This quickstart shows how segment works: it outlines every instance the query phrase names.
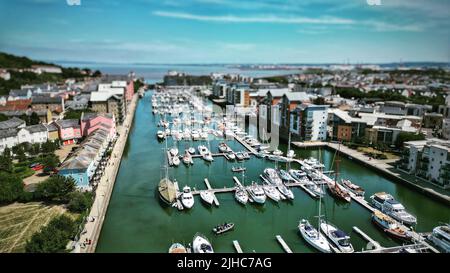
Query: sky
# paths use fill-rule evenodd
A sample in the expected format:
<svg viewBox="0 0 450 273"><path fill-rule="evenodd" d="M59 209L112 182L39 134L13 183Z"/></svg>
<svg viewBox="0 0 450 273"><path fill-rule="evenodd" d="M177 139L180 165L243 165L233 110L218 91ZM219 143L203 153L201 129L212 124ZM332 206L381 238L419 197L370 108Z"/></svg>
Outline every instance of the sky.
<svg viewBox="0 0 450 273"><path fill-rule="evenodd" d="M37 59L53 61L102 62L111 63L164 63L168 64L201 63L380 63L418 61L450 62L450 0L241 0L22 0L0 0L0 51L26 56ZM69 5L68 2L80 1L80 5Z"/></svg>

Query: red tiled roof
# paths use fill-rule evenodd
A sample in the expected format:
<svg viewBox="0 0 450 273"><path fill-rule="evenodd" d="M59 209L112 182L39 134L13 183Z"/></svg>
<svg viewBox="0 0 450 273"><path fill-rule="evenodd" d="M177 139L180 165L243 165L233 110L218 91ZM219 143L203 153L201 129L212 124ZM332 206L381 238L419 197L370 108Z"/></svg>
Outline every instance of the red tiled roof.
<svg viewBox="0 0 450 273"><path fill-rule="evenodd" d="M0 111L12 111L23 110L27 110L31 104L32 100L31 99L27 100L23 100L7 101L5 106L0 106Z"/></svg>

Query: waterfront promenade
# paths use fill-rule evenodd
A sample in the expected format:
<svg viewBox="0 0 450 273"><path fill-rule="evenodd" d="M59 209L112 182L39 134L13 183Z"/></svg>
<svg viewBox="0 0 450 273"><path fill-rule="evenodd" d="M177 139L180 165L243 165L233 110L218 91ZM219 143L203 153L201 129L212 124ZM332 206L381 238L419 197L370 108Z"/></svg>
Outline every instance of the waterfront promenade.
<svg viewBox="0 0 450 273"><path fill-rule="evenodd" d="M95 252L96 247L103 223L114 186L117 174L119 169L122 156L134 116L138 100L138 94L135 94L129 106L127 115L123 125L117 127L117 131L119 135L112 151L110 159L102 177L97 187L95 194L95 198L89 216L79 240L76 244L73 252L78 253L91 253Z"/></svg>
<svg viewBox="0 0 450 273"><path fill-rule="evenodd" d="M450 205L450 196L443 193L437 191L431 187L424 185L420 185L417 183L419 179L415 177L415 182L411 181L403 177L401 173L398 170L392 171L395 167L389 164L396 160L380 160L372 158L356 150L348 148L347 146L341 144L328 142L312 142L308 143L298 142L293 142L293 146L294 145L299 148L327 147L336 151L339 149L340 153L365 165L393 178L398 181L405 183L413 187L417 190L421 191L429 195L437 198L448 205Z"/></svg>

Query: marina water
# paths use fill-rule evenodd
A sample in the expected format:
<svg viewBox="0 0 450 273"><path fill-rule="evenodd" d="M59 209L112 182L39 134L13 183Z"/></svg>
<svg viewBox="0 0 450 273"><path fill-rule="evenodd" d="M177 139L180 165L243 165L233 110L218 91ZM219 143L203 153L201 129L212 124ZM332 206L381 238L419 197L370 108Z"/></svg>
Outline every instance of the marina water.
<svg viewBox="0 0 450 273"><path fill-rule="evenodd" d="M159 199L157 188L161 175L161 167L165 156L162 149L165 145L156 139L158 117L151 114L151 92L147 92L146 96L139 101L134 121L97 247L97 252L167 252L169 247L173 242L190 243L195 233L199 231L209 238L216 252L235 252L232 241L238 240L244 252L284 252L274 237L280 234L293 251L305 253L316 252L299 235L297 226L300 219L307 218L316 226L317 218L318 200L313 199L300 188L292 188L296 198L291 202L283 201L276 203L269 200L262 206L248 204L244 207L237 202L232 193L216 194L221 207L209 207L203 204L199 196L195 196L195 204L192 210L179 211L175 208L163 206ZM386 191L403 203L410 212L418 217L417 232L428 232L441 223L450 221L450 208L399 183L394 182L355 162L341 157L340 168L340 178L347 178L366 189L366 199L375 192ZM351 235L351 241L357 251L365 248L367 243L351 230L356 225L383 246L393 246L401 244L388 237L371 223L370 212L355 202L343 203L326 194L323 200L323 213L326 219ZM182 164L178 167L169 169L169 176L179 182L180 188L186 185L200 189L205 189L204 178L208 178L213 188L229 187L233 186L232 176L236 176L242 181L241 174L231 172L232 166L238 166L237 162L231 163L222 157L215 157L214 162L208 163L199 158L194 160L194 165L189 167ZM252 156L244 165L247 169L245 180L246 186L253 181L260 182L259 176L266 167L274 167L274 162ZM296 151L297 157L306 158L312 156L319 158L319 152L327 170L335 156L333 151L303 149ZM235 223L235 230L220 236L213 235L212 228L218 224L231 221ZM186 143L182 141L177 144L181 153L191 145L195 147L206 142L196 142ZM234 141L227 141L234 151L245 150L240 144ZM217 147L220 140L211 140L210 144L212 153L218 152ZM168 146L172 146L172 141L169 137ZM286 167L279 163L279 167Z"/></svg>

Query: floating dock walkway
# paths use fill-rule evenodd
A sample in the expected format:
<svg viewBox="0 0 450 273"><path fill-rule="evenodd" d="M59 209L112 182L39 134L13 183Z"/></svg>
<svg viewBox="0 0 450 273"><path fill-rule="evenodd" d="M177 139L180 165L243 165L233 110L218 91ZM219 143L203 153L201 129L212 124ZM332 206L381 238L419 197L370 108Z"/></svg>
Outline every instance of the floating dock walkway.
<svg viewBox="0 0 450 273"><path fill-rule="evenodd" d="M210 184L208 179L206 178L205 177L204 181L209 191L213 190L212 189L212 188ZM217 198L213 192L214 200L214 204L218 207L220 204Z"/></svg>
<svg viewBox="0 0 450 273"><path fill-rule="evenodd" d="M279 243L282 247L286 253L293 253L289 246L287 244L280 235L276 235L276 238Z"/></svg>
<svg viewBox="0 0 450 273"><path fill-rule="evenodd" d="M237 253L243 253L243 251L238 241L237 240L233 240L233 244L235 248Z"/></svg>

